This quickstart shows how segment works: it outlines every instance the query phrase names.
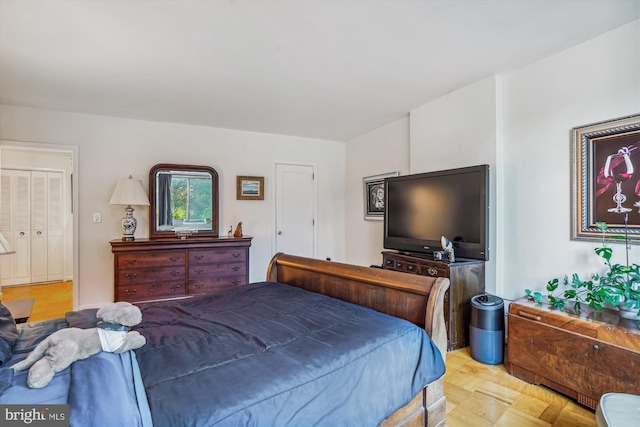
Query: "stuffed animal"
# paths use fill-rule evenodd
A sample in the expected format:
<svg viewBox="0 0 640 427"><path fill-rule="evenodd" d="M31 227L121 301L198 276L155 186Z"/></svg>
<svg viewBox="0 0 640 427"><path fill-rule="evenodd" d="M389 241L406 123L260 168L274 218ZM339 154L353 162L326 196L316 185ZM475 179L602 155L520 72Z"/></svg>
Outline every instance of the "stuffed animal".
<svg viewBox="0 0 640 427"><path fill-rule="evenodd" d="M143 317L139 308L127 302L115 302L99 309L95 315L103 320L97 323L97 327L88 329L72 328L58 330L39 343L33 351L22 361L13 366L13 370L20 371L30 368L28 373L27 384L30 388L41 388L46 386L52 379L55 373L62 371L71 365L74 361L86 359L102 351L118 353L142 347L146 343L146 339L136 331L130 331L130 327L140 323Z"/></svg>

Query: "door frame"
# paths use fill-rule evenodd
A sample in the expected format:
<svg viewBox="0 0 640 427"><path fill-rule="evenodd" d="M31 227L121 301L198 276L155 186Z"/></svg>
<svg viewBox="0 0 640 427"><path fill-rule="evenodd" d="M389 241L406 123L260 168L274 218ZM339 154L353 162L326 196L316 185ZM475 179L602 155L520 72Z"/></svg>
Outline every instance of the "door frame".
<svg viewBox="0 0 640 427"><path fill-rule="evenodd" d="M72 231L73 235L72 240L72 256L73 260L72 275L72 296L73 310L77 310L79 301L79 290L80 286L79 279L79 223L78 200L78 184L79 170L78 166L79 152L79 147L75 145L52 144L47 143L11 140L0 140L0 148L11 148L11 147L36 151L53 152L63 152L71 154L72 164L71 187L70 196L73 216L72 221Z"/></svg>
<svg viewBox="0 0 640 427"><path fill-rule="evenodd" d="M273 212L272 219L271 245L272 249L271 251L275 256L276 250L277 216L277 173L278 165L305 166L311 167L314 178L313 181L313 214L315 223L313 229L313 258L317 257L318 249L318 180L317 167L316 163L288 161L275 161L273 168L274 173L271 185L271 194L273 194L271 211Z"/></svg>

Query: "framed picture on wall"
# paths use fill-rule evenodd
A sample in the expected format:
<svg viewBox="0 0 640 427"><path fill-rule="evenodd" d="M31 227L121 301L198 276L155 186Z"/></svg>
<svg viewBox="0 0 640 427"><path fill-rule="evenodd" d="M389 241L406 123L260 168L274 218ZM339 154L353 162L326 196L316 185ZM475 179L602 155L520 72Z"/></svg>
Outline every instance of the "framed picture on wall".
<svg viewBox="0 0 640 427"><path fill-rule="evenodd" d="M572 202L572 240L602 240L602 231L596 226L596 222L605 222L608 226L606 236L622 236L626 234L630 242L640 243L640 115L634 115L577 127L572 129L572 186L571 190Z"/></svg>
<svg viewBox="0 0 640 427"><path fill-rule="evenodd" d="M264 177L244 176L237 176L237 200L264 200Z"/></svg>
<svg viewBox="0 0 640 427"><path fill-rule="evenodd" d="M371 176L363 178L364 192L364 220L384 220L384 178L398 176L400 172L392 172L383 174Z"/></svg>

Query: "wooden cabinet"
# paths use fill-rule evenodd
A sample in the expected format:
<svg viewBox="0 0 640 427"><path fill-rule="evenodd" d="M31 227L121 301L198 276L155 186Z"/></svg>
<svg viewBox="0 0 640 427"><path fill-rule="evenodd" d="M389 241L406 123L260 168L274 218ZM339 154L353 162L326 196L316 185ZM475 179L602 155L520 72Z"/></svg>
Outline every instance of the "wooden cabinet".
<svg viewBox="0 0 640 427"><path fill-rule="evenodd" d="M184 297L190 295L206 293L216 289L247 284L249 279L249 249L252 237L240 238L202 238L154 240L142 239L131 241L114 240L110 242L114 256L114 301L143 301Z"/></svg>
<svg viewBox="0 0 640 427"><path fill-rule="evenodd" d="M528 382L547 386L571 397L594 410L602 395L609 392L640 394L640 331L636 322L618 317L617 311L605 309L597 311L584 306L580 312L570 309L557 310L524 299L511 304L508 313L507 368L511 374Z"/></svg>
<svg viewBox="0 0 640 427"><path fill-rule="evenodd" d="M471 298L485 292L485 262L480 260L458 259L454 264L446 261L437 261L426 255L411 255L385 251L383 255L383 268L408 273L436 277L445 277L450 279L450 287L445 298L445 321L447 329L448 349L453 350L469 346L469 326L471 319Z"/></svg>

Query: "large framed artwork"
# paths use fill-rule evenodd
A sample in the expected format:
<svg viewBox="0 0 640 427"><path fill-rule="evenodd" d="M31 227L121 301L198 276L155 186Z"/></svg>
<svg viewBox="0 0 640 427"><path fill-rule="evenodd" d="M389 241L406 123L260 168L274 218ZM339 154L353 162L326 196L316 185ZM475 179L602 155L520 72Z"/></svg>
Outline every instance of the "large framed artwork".
<svg viewBox="0 0 640 427"><path fill-rule="evenodd" d="M363 178L364 192L364 220L384 220L384 178L398 176L400 172L392 172L383 174L371 176Z"/></svg>
<svg viewBox="0 0 640 427"><path fill-rule="evenodd" d="M602 231L596 226L596 222L605 222L608 226L606 234L610 237L626 235L630 243L640 243L640 115L633 115L578 127L572 129L572 234L571 238L575 240L602 240Z"/></svg>

